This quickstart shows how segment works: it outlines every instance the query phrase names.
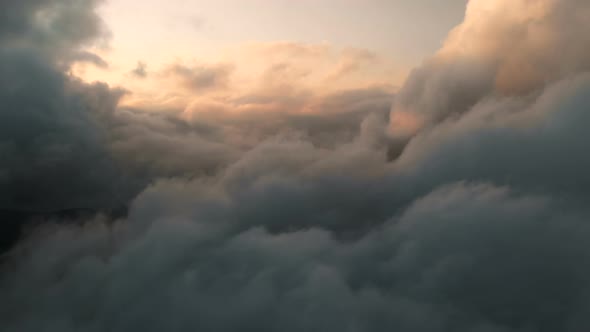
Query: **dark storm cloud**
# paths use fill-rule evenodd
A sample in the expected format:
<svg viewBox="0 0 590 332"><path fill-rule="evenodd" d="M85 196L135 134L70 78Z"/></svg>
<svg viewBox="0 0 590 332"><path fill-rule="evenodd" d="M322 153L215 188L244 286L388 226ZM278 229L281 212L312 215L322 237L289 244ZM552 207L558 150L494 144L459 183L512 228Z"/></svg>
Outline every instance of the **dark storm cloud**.
<svg viewBox="0 0 590 332"><path fill-rule="evenodd" d="M582 262L590 258L590 249L585 240L589 232L584 210L561 212L565 207L544 196L522 196L494 186L458 184L440 189L416 201L402 213L355 242L340 242L327 231L316 228L279 234L268 233L264 227L240 228L250 216L238 215L237 223L228 222L214 192L207 194L194 186L192 213L179 208L158 215L160 199L140 198L130 218L133 228L109 230L97 225L84 230L63 229L38 244L38 250L20 263L19 269L3 282L5 325L7 331L36 331L42 328L49 331L139 330L146 331L199 329L221 331L252 330L266 331L333 330L381 331L387 329L410 331L519 331L523 325L532 331L576 331L587 325L589 271ZM169 208L177 201L164 204ZM337 209L348 210L344 204ZM288 214L278 213L278 219Z"/></svg>
<svg viewBox="0 0 590 332"><path fill-rule="evenodd" d="M62 66L74 61L89 61L101 66L107 65L101 58L77 48L102 36L104 32L100 18L94 12L95 1L3 1L5 17L0 24L0 119L0 148L2 159L0 166L0 208L39 209L58 209L62 208L108 206L118 203L117 195L126 196L125 190L117 193L121 180L103 144L103 137L96 118L107 108L113 108L120 96L120 92L98 85L86 85L64 74Z"/></svg>
<svg viewBox="0 0 590 332"><path fill-rule="evenodd" d="M7 256L0 279L0 323L5 331L344 331L579 332L590 328L590 260L589 160L586 151L590 88L583 30L590 7L585 1L471 0L466 19L435 58L416 70L396 98L393 111L424 115L427 124L405 137L392 137L386 115L393 96L380 88L344 91L306 103L312 93L286 87L217 104L195 104L181 114L117 108L117 101L123 92L101 84L85 85L64 75L49 62L22 53L3 52L0 99L5 106L0 113L0 152L11 157L0 168L0 181L14 185L0 195L43 193L51 200L79 203L81 199L103 201L93 195L114 192L110 186L140 193L131 202L129 214L114 224L98 215L83 226L42 226ZM504 79L522 59L529 59L533 67L514 82ZM544 52L550 44L563 48L563 58ZM473 45L473 53L463 54L460 46ZM293 112L305 105L311 112ZM187 79L199 72L188 68ZM56 186L38 186L46 180ZM75 174L76 181L62 177Z"/></svg>

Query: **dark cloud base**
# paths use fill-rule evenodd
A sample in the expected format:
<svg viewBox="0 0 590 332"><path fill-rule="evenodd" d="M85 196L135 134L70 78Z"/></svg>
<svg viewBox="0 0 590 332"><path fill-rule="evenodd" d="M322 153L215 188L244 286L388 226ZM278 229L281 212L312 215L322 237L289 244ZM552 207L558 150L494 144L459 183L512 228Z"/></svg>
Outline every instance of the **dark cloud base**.
<svg viewBox="0 0 590 332"><path fill-rule="evenodd" d="M538 62L565 70L551 72L540 82L527 81L526 92L503 93L494 82L512 54L499 52L480 62L460 57L436 58L415 70L395 101L392 112L407 112L424 120L423 126L410 134L399 134L387 118L392 96L378 89L346 91L325 98L320 105L326 112L307 114L247 112L237 115L198 108L190 119L173 112L154 112L118 108L119 98L126 92L100 83L86 85L66 73L71 61L100 61L88 54L81 58L82 46L106 36L91 1L28 1L13 3L17 20L0 20L0 196L1 246L10 248L0 262L0 325L4 331L352 331L578 332L590 329L590 215L587 140L590 109L590 77L586 64L589 49L573 47L563 51L568 65L558 66L561 57L544 56ZM562 40L571 41L579 31L563 24L563 12L588 12L587 2L552 1L553 11L535 22ZM49 10L61 32L41 28L35 20L41 9ZM273 96L251 96L231 103L269 104ZM518 20L497 31L527 31L530 21ZM202 85L201 74L193 70L186 77ZM297 96L283 96L289 106L298 105ZM537 55L521 48L518 54Z"/></svg>

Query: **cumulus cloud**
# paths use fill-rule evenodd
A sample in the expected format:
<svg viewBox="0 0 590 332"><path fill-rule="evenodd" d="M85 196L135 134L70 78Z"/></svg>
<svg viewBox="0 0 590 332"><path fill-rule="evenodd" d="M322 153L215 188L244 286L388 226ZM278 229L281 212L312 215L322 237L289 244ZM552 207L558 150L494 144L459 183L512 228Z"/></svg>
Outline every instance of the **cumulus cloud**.
<svg viewBox="0 0 590 332"><path fill-rule="evenodd" d="M70 56L79 51L81 47L93 44L103 44L109 38L109 33L102 20L93 9L101 0L84 0L80 1L68 0L51 0L47 1L35 0L26 0L22 1L4 0L3 7L11 9L3 11L0 17L0 41L4 48L22 48L33 49L38 53L43 53L45 59L60 63L64 65L77 58Z"/></svg>
<svg viewBox="0 0 590 332"><path fill-rule="evenodd" d="M378 86L360 89L341 90L335 93L315 96L311 91L294 88L276 90L266 89L256 93L246 94L228 101L216 102L206 102L197 100L183 111L182 117L193 126L215 127L225 133L225 137L231 145L252 147L269 138L286 133L300 133L309 138L313 144L324 146L334 146L338 144L352 141L358 133L362 122L368 116L373 115L385 118L389 111L394 94L386 88Z"/></svg>
<svg viewBox="0 0 590 332"><path fill-rule="evenodd" d="M93 53L86 51L81 51L76 53L72 54L71 59L72 61L79 62L86 62L91 63L98 67L103 69L108 67L108 64L104 59L97 55Z"/></svg>
<svg viewBox="0 0 590 332"><path fill-rule="evenodd" d="M180 80L183 86L190 90L198 92L200 91L217 88L223 88L227 87L232 69L231 66L227 65L197 66L191 67L181 64L177 64L168 69L168 74Z"/></svg>
<svg viewBox="0 0 590 332"><path fill-rule="evenodd" d="M579 194L585 192L589 180L582 170L589 165L584 151L586 131L583 126L588 120L590 77L587 73L552 84L537 98L532 102L509 98L490 101L479 104L471 110L469 114L455 121L449 121L412 139L397 164L407 168L412 168L411 172L420 176L429 175L423 182L429 187L436 181L446 181L450 178L468 180L481 177L500 183L529 190L546 191L555 194Z"/></svg>
<svg viewBox="0 0 590 332"><path fill-rule="evenodd" d="M251 330L262 331L463 331L467 332L580 331L590 328L589 216L590 161L586 152L590 88L585 31L590 6L583 1L470 1L464 22L452 31L441 50L414 71L397 96L382 87L344 90L320 95L287 83L305 74L280 61L268 70L273 89L259 89L236 98L197 100L184 110L155 112L117 106L123 92L102 84L86 85L63 73L59 65L16 49L2 53L0 99L5 106L0 113L0 152L10 157L0 167L1 198L10 205L106 202L116 193L130 202L128 214L115 221L103 215L86 218L78 225L42 225L5 256L0 276L0 323L6 331L236 331ZM175 75L203 88L218 86L218 70L183 67ZM287 43L274 46L276 52L299 52L303 57L323 50ZM550 50L561 46L563 57ZM524 70L515 76L514 66Z"/></svg>
<svg viewBox="0 0 590 332"><path fill-rule="evenodd" d="M532 2L524 0L512 1L495 1L475 0L468 3L464 22L451 31L441 50L437 54L413 71L398 96L393 112L414 112L435 121L466 112L478 102L487 97L508 96L521 96L536 92L550 83L590 69L589 55L590 41L584 32L590 28L589 9L584 1L573 1L553 0Z"/></svg>
<svg viewBox="0 0 590 332"><path fill-rule="evenodd" d="M352 242L337 239L328 231L317 228L275 234L266 229L268 222L297 214L288 205L310 204L300 200L283 200L280 189L273 194L276 211L264 219L262 215L234 214L224 208L241 202L224 199L223 195L196 187L191 188L193 203L190 207L172 199L164 208L176 207L161 214L162 192L141 197L130 217L133 228L108 229L99 225L80 230L63 229L38 243L38 250L21 262L18 269L3 281L3 312L8 313L4 325L7 330L32 331L47 328L63 331L122 330L255 330L348 329L370 331L389 329L428 331L515 331L524 326L535 331L576 331L588 323L585 312L589 303L586 296L588 270L583 263L590 252L585 240L589 232L583 210L562 213L560 203L543 196L524 196L494 186L457 184L437 190L417 200L402 212L362 238ZM339 204L337 210L357 211L356 207ZM331 216L325 212L313 215L321 220Z"/></svg>
<svg viewBox="0 0 590 332"><path fill-rule="evenodd" d="M364 65L372 63L377 61L378 59L377 55L374 53L365 49L347 49L342 52L343 54L342 58L338 64L332 75L330 75L330 79L336 79L339 77L347 75L354 72L358 70Z"/></svg>
<svg viewBox="0 0 590 332"><path fill-rule="evenodd" d="M2 158L0 169L0 208L43 209L106 206L116 203L115 192L121 180L103 144L103 137L96 118L115 107L122 91L108 89L103 84L86 85L64 73L64 65L74 60L83 60L105 65L103 60L79 48L104 35L100 18L93 12L95 1L85 1L73 3L69 1L9 1L5 6L12 9L5 12L12 18L4 20L0 29L0 88L0 151Z"/></svg>

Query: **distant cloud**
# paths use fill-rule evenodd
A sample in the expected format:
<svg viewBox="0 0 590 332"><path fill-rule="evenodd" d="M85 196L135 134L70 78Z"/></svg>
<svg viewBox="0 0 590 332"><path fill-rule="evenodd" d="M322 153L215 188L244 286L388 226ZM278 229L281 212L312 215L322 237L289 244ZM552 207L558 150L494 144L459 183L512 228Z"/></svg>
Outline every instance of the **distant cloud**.
<svg viewBox="0 0 590 332"><path fill-rule="evenodd" d="M136 68L131 71L131 74L136 77L140 78L144 78L147 77L147 65L143 62L139 61L137 64Z"/></svg>
<svg viewBox="0 0 590 332"><path fill-rule="evenodd" d="M355 72L362 68L362 66L374 63L378 61L378 56L374 53L368 50L364 49L346 49L342 51L341 59L333 73L330 77L334 79L337 79Z"/></svg>

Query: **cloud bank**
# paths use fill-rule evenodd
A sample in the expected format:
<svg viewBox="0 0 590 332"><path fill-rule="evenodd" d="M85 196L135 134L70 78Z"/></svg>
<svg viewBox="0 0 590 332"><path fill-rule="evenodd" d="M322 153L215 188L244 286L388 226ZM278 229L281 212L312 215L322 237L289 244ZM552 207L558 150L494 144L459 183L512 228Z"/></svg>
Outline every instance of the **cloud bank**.
<svg viewBox="0 0 590 332"><path fill-rule="evenodd" d="M89 86L64 73L63 61L11 45L2 57L0 152L8 157L0 169L2 206L59 208L71 204L103 207L129 203L129 213L115 222L100 214L79 225L45 225L25 239L5 257L0 278L0 321L5 331L339 331L467 331L471 332L582 331L590 327L589 211L590 165L586 147L590 100L588 36L590 5L583 1L495 1L470 0L464 21L450 33L441 50L413 72L392 103L390 93L374 88L343 91L300 104L302 93L274 84L254 95L221 103L198 101L181 111L163 112L118 107L118 99L126 92L97 83ZM22 7L22 17L30 17L55 3L34 2ZM185 68L184 77L197 85L211 81L197 79L210 71ZM6 24L1 35L17 34L23 39L32 38L26 28ZM268 76L283 82L286 65L271 69ZM65 34L73 52L89 40L72 39ZM95 18L92 5L79 15ZM98 29L90 37L101 38Z"/></svg>

